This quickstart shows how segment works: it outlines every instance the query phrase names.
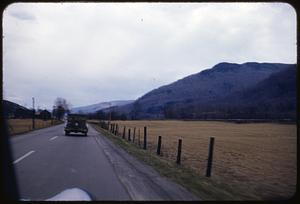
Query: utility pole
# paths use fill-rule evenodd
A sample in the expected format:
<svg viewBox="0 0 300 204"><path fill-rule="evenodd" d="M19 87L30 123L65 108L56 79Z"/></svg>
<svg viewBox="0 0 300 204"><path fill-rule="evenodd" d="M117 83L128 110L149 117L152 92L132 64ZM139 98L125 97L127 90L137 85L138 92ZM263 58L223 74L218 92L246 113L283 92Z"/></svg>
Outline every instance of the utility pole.
<svg viewBox="0 0 300 204"><path fill-rule="evenodd" d="M35 106L35 101L34 97L32 97L33 109L32 123L32 129L35 129L35 109L34 104Z"/></svg>
<svg viewBox="0 0 300 204"><path fill-rule="evenodd" d="M55 114L55 108L57 107L53 106L51 117L51 125L53 125L53 122Z"/></svg>
<svg viewBox="0 0 300 204"><path fill-rule="evenodd" d="M111 103L109 103L109 123L111 120Z"/></svg>

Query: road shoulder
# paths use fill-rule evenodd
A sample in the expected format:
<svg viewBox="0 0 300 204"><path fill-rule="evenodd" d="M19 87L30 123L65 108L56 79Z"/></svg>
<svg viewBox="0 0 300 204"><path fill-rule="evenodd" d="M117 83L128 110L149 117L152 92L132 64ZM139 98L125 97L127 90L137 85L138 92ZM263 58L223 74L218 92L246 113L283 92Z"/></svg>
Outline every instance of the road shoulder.
<svg viewBox="0 0 300 204"><path fill-rule="evenodd" d="M121 182L123 183L132 199L135 200L179 200L184 201L199 200L201 199L193 194L183 187L167 178L160 175L155 169L139 160L128 153L100 133L99 132L100 137L94 137L103 150L105 154L113 166Z"/></svg>

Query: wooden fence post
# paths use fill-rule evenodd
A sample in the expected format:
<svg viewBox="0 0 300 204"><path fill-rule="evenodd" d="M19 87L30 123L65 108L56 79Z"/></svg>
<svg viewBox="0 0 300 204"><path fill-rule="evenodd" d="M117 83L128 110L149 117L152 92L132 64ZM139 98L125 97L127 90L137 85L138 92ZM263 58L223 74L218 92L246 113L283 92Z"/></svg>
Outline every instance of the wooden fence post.
<svg viewBox="0 0 300 204"><path fill-rule="evenodd" d="M215 137L210 137L210 140L209 151L207 165L206 177L210 177L211 175L212 162L213 156L214 139L214 138Z"/></svg>
<svg viewBox="0 0 300 204"><path fill-rule="evenodd" d="M134 127L133 136L133 144L135 141L135 137L136 127Z"/></svg>
<svg viewBox="0 0 300 204"><path fill-rule="evenodd" d="M123 134L122 138L125 139L125 135L126 127L125 125L123 129Z"/></svg>
<svg viewBox="0 0 300 204"><path fill-rule="evenodd" d="M131 134L131 129L129 127L128 132L128 141L131 141L131 135L130 132Z"/></svg>
<svg viewBox="0 0 300 204"><path fill-rule="evenodd" d="M181 163L181 155L182 141L180 138L178 141L178 146L177 159L176 163L179 164Z"/></svg>
<svg viewBox="0 0 300 204"><path fill-rule="evenodd" d="M147 147L147 128L145 125L144 130L144 144L143 149L145 149L146 151Z"/></svg>
<svg viewBox="0 0 300 204"><path fill-rule="evenodd" d="M158 155L160 155L161 145L161 136L159 136L158 139L157 154Z"/></svg>
<svg viewBox="0 0 300 204"><path fill-rule="evenodd" d="M140 148L140 129L139 127L138 136L138 144Z"/></svg>
<svg viewBox="0 0 300 204"><path fill-rule="evenodd" d="M118 131L118 124L116 124L115 133L113 134L117 135Z"/></svg>

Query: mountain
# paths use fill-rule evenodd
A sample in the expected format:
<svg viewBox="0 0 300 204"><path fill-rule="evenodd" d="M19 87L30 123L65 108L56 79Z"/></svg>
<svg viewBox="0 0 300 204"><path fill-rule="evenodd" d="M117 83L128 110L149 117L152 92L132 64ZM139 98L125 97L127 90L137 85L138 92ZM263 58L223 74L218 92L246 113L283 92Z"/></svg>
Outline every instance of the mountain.
<svg viewBox="0 0 300 204"><path fill-rule="evenodd" d="M119 100L117 101L103 102L91 105L79 107L73 108L71 109L71 113L83 113L85 114L90 113L94 113L100 110L106 109L110 107L122 106L125 105L129 104L133 102L133 100Z"/></svg>
<svg viewBox="0 0 300 204"><path fill-rule="evenodd" d="M211 102L218 105L217 101L221 102L227 96L241 92L245 93L250 88L256 86L263 86L263 84L257 85L261 82L268 78L273 74L277 73L286 69L292 68L297 66L292 64L272 63L261 63L251 62L240 64L223 62L218 64L211 68L186 77L168 85L162 86L147 93L135 101L133 104L121 107L119 110L125 112L130 113L130 117L138 119L141 118L165 118L170 107L181 106L179 107L185 106L185 110L191 109L195 109L196 104L204 106L209 106ZM185 117L196 117L191 115ZM239 97L236 94L235 97Z"/></svg>
<svg viewBox="0 0 300 204"><path fill-rule="evenodd" d="M27 108L20 105L7 100L2 100L3 110L4 118L15 118L13 117L22 118L27 118L31 117L32 113L31 110L27 109Z"/></svg>
<svg viewBox="0 0 300 204"><path fill-rule="evenodd" d="M286 101L291 101L296 104L296 66L291 66L279 72L275 73L271 75L266 79L260 82L256 85L247 89L247 90L237 92L224 98L225 102L233 104L242 103L245 105L264 103L278 103L278 102L282 103Z"/></svg>
<svg viewBox="0 0 300 204"><path fill-rule="evenodd" d="M296 65L270 75L267 79L261 81L255 85L244 90L235 92L217 100L212 100L208 103L204 103L200 101L194 101L187 103L175 103L165 107L165 113L168 118L182 118L221 119L289 119L296 120Z"/></svg>
<svg viewBox="0 0 300 204"><path fill-rule="evenodd" d="M292 66L281 71L273 74L253 87L248 88L247 90L241 91L224 98L224 103L232 107L234 106L238 108L238 112L246 116L250 116L258 118L264 118L266 117L274 119L287 119L296 119L297 93L296 77L297 73L296 66Z"/></svg>

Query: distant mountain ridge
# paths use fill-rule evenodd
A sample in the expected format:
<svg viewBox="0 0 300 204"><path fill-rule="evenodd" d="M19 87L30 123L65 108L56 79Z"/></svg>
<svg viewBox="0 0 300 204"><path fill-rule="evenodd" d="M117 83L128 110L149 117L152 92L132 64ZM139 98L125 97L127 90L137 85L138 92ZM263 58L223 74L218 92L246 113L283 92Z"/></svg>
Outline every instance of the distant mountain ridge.
<svg viewBox="0 0 300 204"><path fill-rule="evenodd" d="M222 62L209 69L204 70L198 73L190 75L181 79L148 92L136 100L119 100L99 103L86 106L72 108L70 113L78 113L87 114L91 117L96 117L106 119L108 114L111 118L134 119L289 119L296 120L297 95L296 80L297 69L296 64L270 63L265 63L249 62L241 64ZM26 108L8 101L3 100L4 111L6 116L17 111L21 113L30 111Z"/></svg>
<svg viewBox="0 0 300 204"><path fill-rule="evenodd" d="M133 100L115 100L117 101L101 102L99 103L86 106L76 107L71 109L71 113L84 113L82 114L94 113L100 110L106 109L110 107L113 107L126 105L131 103L135 101Z"/></svg>
<svg viewBox="0 0 300 204"><path fill-rule="evenodd" d="M190 105L190 109L195 108L196 104L201 104L204 106L208 106L211 101L220 101L225 97L238 92L247 90L251 87L253 87L269 77L273 74L277 73L286 69L293 68L295 70L296 65L292 64L272 63L265 63L249 62L241 64L223 62L216 65L210 69L204 70L196 74L191 75L165 86L160 87L149 92L144 95L131 104L119 108L119 111L127 113L132 118L140 119L144 118L155 119L162 119L166 117L166 109L171 106L175 107L175 104L181 104L180 107ZM185 117L194 117L192 114ZM186 107L185 110L187 111L189 108Z"/></svg>

